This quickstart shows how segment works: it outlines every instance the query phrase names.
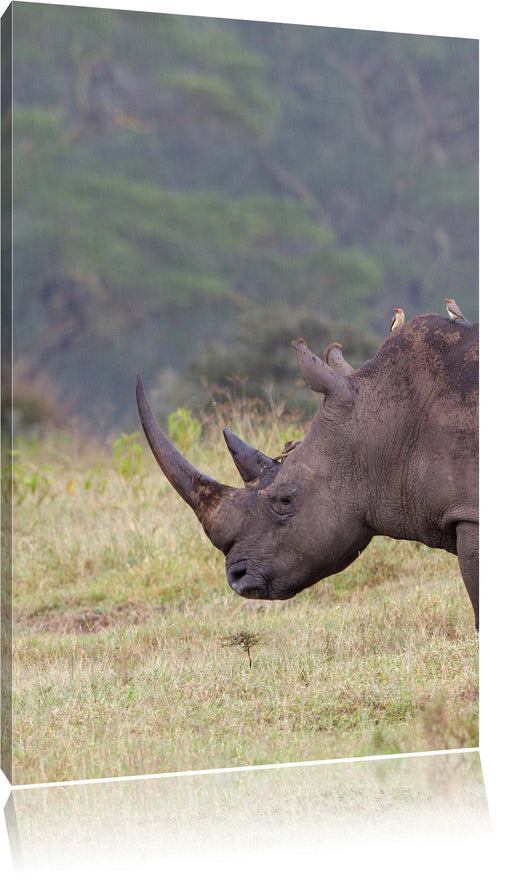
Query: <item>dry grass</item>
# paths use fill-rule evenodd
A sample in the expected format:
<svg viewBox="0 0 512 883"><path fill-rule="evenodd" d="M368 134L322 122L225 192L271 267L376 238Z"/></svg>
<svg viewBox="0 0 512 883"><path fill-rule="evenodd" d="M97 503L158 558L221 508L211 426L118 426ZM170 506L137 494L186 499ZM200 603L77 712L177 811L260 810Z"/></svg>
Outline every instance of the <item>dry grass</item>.
<svg viewBox="0 0 512 883"><path fill-rule="evenodd" d="M350 569L283 603L245 602L230 591L225 580L223 556L211 548L192 514L166 483L149 456L135 457L137 440L126 441L125 449L133 454L133 469L123 476L110 455L58 437L20 452L14 540L15 633L14 640L14 778L15 784L401 752L478 745L478 646L470 607L454 557L413 544L377 538ZM217 426L207 442L197 441L188 453L191 461L223 482L238 483ZM233 425L234 430L274 456L286 440L303 434L292 424L280 430L276 420L267 431L260 425ZM255 636L250 665L246 646L227 639L247 632ZM29 491L31 473L45 477Z"/></svg>

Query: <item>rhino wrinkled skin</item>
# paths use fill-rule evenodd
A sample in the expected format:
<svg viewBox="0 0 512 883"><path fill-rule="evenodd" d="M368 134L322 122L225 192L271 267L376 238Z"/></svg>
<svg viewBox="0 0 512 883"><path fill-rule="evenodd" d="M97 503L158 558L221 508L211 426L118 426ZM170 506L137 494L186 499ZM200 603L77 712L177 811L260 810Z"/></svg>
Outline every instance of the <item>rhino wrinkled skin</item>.
<svg viewBox="0 0 512 883"><path fill-rule="evenodd" d="M244 488L227 487L200 473L173 446L157 424L146 399L141 380L137 377L137 398L142 425L154 455L168 480L195 512L211 542L225 554L227 581L233 590L245 598L287 599L323 578L348 567L376 534L416 541L457 555L461 573L478 621L478 324L457 323L430 313L412 319L385 339L376 355L355 371L342 359L340 346L327 363L311 353L302 339L293 343L303 380L324 398L302 443L293 448L280 463L247 444L225 429L225 440L244 483Z"/></svg>

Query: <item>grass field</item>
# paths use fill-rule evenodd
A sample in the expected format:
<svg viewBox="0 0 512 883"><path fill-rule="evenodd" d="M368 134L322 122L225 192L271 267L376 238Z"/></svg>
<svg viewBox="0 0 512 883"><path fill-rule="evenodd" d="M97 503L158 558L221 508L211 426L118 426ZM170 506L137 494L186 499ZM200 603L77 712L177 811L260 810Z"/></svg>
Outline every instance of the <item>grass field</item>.
<svg viewBox="0 0 512 883"><path fill-rule="evenodd" d="M236 596L226 584L223 556L209 544L193 514L164 480L140 437L125 437L104 448L56 434L40 442L25 443L14 456L14 519L13 760L15 784L55 781L476 746L478 742L478 645L471 608L454 557L416 544L376 538L351 568L309 589L288 602L248 602ZM240 484L221 438L220 423L212 418L201 439L185 415L178 426L178 440L195 465L224 482ZM232 429L271 455L277 455L286 439L302 437L303 429L289 424L280 428L277 420L256 422L246 415L230 423Z"/></svg>

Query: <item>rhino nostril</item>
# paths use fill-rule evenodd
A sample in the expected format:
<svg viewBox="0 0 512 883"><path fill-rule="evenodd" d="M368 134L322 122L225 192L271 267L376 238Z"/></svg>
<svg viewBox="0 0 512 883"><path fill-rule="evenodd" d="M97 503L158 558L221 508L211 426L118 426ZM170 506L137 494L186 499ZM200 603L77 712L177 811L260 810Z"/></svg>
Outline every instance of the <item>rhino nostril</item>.
<svg viewBox="0 0 512 883"><path fill-rule="evenodd" d="M237 583L245 577L247 573L247 568L243 566L235 566L230 568L229 575L230 582Z"/></svg>

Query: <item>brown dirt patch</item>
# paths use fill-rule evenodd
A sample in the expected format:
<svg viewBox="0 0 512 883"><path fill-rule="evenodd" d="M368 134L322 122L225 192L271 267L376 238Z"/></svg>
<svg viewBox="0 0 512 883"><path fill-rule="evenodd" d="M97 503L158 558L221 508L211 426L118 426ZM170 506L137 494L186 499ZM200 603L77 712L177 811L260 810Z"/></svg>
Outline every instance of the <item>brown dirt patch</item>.
<svg viewBox="0 0 512 883"><path fill-rule="evenodd" d="M149 620L162 618L168 614L167 608L163 605L152 605L133 604L129 605L119 605L111 609L91 608L76 609L68 611L40 610L16 617L14 623L14 628L19 631L24 631L28 629L38 632L58 632L62 633L79 632L86 634L96 633L109 630L120 625L136 625Z"/></svg>

